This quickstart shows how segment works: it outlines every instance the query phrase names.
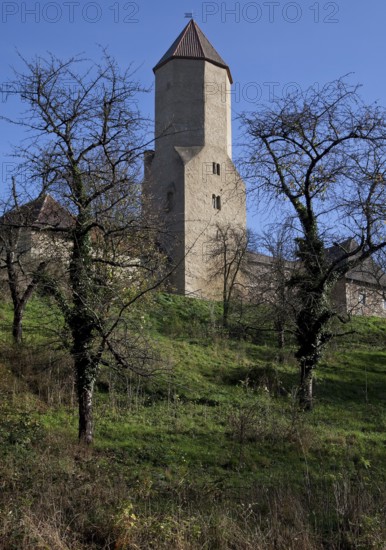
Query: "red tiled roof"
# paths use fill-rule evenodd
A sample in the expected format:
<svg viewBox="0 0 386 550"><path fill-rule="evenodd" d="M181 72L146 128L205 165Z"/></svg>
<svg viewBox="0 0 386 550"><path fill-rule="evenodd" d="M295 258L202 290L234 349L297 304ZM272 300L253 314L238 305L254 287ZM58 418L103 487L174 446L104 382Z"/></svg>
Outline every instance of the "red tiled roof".
<svg viewBox="0 0 386 550"><path fill-rule="evenodd" d="M205 60L226 69L231 83L233 82L229 67L211 44L194 20L190 21L169 49L153 69L154 72L169 61L178 58Z"/></svg>

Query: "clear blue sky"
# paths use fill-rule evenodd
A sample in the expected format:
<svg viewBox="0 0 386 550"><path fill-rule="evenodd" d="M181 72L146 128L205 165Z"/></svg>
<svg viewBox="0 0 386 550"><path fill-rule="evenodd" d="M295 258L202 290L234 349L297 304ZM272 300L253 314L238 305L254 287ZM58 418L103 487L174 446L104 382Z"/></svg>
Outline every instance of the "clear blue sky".
<svg viewBox="0 0 386 550"><path fill-rule="evenodd" d="M386 1L373 0L367 4L358 0L339 0L335 2L306 0L295 2L261 0L254 2L178 0L166 0L162 2L139 0L132 2L108 0L94 2L27 0L26 1L1 1L0 39L1 49L1 86L4 91L11 77L10 67L18 64L17 49L25 56L44 55L48 50L62 59L81 52L94 59L99 53L98 45L107 46L122 67L132 63L137 67L137 78L147 87L153 87L153 67L175 39L187 22L183 15L193 10L196 21L231 69L234 81L233 110L235 118L240 111L253 109L255 102L270 102L273 93L280 96L292 84L304 88L317 82L321 84L353 71L352 81L363 84L362 94L369 103L376 100L386 105L385 43ZM0 120L1 191L9 178L10 144L21 140L20 132ZM2 93L0 97L0 114L15 116L21 107L16 98ZM153 117L153 90L140 101L144 116ZM234 127L234 144L240 140L240 132L236 121Z"/></svg>

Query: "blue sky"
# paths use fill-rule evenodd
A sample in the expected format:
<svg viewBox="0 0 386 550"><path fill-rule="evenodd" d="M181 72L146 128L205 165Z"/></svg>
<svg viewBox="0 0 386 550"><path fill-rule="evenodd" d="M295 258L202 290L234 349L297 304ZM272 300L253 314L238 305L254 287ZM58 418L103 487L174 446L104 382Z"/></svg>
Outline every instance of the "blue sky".
<svg viewBox="0 0 386 550"><path fill-rule="evenodd" d="M351 81L363 84L362 94L368 102L377 101L386 105L385 34L386 4L383 0L373 0L367 4L358 0L319 1L307 0L288 2L279 0L254 2L178 0L155 2L140 0L133 2L109 0L93 2L29 0L26 1L1 1L0 38L1 51L0 72L1 89L6 90L11 77L11 66L18 66L17 49L26 57L42 55L49 51L62 58L81 53L96 59L99 54L98 44L106 46L122 67L132 63L137 69L136 78L152 91L141 98L140 106L145 116L153 117L153 67L175 39L187 22L183 14L193 11L196 21L231 69L234 81L233 106L234 120L234 143L240 142L241 136L237 121L237 114L244 110L252 110L256 102L263 103L271 101L273 96L280 96L292 86L307 87L317 82L321 85L347 73L353 73ZM19 141L22 136L19 131L0 121L1 191L9 181L10 145ZM15 97L0 93L0 113L9 116L17 115L21 107Z"/></svg>

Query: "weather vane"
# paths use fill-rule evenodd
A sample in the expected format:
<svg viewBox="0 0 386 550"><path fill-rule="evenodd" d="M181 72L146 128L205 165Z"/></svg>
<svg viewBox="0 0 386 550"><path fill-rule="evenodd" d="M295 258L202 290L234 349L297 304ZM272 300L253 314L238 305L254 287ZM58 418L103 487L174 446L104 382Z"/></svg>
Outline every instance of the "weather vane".
<svg viewBox="0 0 386 550"><path fill-rule="evenodd" d="M185 18L193 19L194 15L194 12L192 11L190 12L185 12Z"/></svg>

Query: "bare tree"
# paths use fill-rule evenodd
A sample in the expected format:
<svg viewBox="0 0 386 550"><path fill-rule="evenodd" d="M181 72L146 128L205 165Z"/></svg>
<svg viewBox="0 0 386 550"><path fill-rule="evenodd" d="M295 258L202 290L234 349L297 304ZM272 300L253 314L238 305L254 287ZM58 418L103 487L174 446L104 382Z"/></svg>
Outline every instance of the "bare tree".
<svg viewBox="0 0 386 550"><path fill-rule="evenodd" d="M11 296L13 308L12 337L15 343L20 345L23 334L23 321L26 305L36 290L40 275L57 254L53 254L52 247L49 255L42 255L39 259L31 255L32 241L31 228L35 221L36 203L34 202L21 206L18 200L15 178L12 178L12 189L8 200L4 200L3 209L5 213L0 219L0 268L5 274L5 280Z"/></svg>
<svg viewBox="0 0 386 550"><path fill-rule="evenodd" d="M38 284L40 274L46 266L46 262L42 261L36 266L31 265L26 258L26 252L21 242L20 234L20 230L1 227L0 232L0 269L6 270L6 279L12 300L13 310L12 335L13 339L16 344L21 344L23 335L23 320L26 306L33 294Z"/></svg>
<svg viewBox="0 0 386 550"><path fill-rule="evenodd" d="M222 323L224 328L228 328L228 321L232 301L238 289L245 285L248 266L247 255L248 249L252 244L253 237L252 233L244 228L231 224L216 224L216 235L208 242L210 253L211 265L210 272L210 276L221 280L223 314L222 312Z"/></svg>
<svg viewBox="0 0 386 550"><path fill-rule="evenodd" d="M257 241L259 249L263 251L268 255L256 254L252 257L256 267L251 272L251 289L250 302L264 308L267 313L265 317L265 323L272 327L277 336L277 344L279 351L279 361L284 360L282 351L285 346L286 332L293 333L293 322L297 307L296 297L288 282L298 267L294 260L291 226L287 222L281 225L271 227L270 231L263 232Z"/></svg>
<svg viewBox="0 0 386 550"><path fill-rule="evenodd" d="M299 404L305 409L312 409L313 400L313 372L318 365L324 348L334 335L329 322L338 315L330 300L331 289L343 275L386 246L384 227L386 196L386 125L384 109L376 105L368 106L359 98L357 86L350 86L343 78L320 89L313 88L287 96L268 108L242 116L250 141L251 152L247 161L258 199L264 206L270 201L281 207L282 214L290 211L297 221L296 256L302 267L290 278L290 285L296 289L300 305L296 318L297 357L300 370ZM353 250L343 248L337 258L326 254L326 247L350 237L358 244Z"/></svg>
<svg viewBox="0 0 386 550"><path fill-rule="evenodd" d="M130 369L145 375L151 374L151 350L145 341L140 325L139 305L146 295L163 282L162 257L153 244L158 241L156 232L149 219L143 219L140 191L138 162L143 150L143 121L136 107L136 97L141 90L129 70L121 72L113 59L104 50L101 63L94 63L78 58L63 61L51 55L46 59L25 60L25 73L16 73L14 85L27 105L27 111L20 120L9 121L24 127L29 133L27 145L23 144L16 152L24 160L25 172L29 174L31 185L38 187L43 181L43 192L50 192L57 201L70 212L74 222L70 227L49 227L51 231L62 234L68 245L69 253L66 276L59 280L47 273L40 277L41 284L54 296L62 311L70 336L69 347L74 361L79 407L79 441L89 444L93 440L92 408L94 387L101 364L107 364L118 369Z"/></svg>

